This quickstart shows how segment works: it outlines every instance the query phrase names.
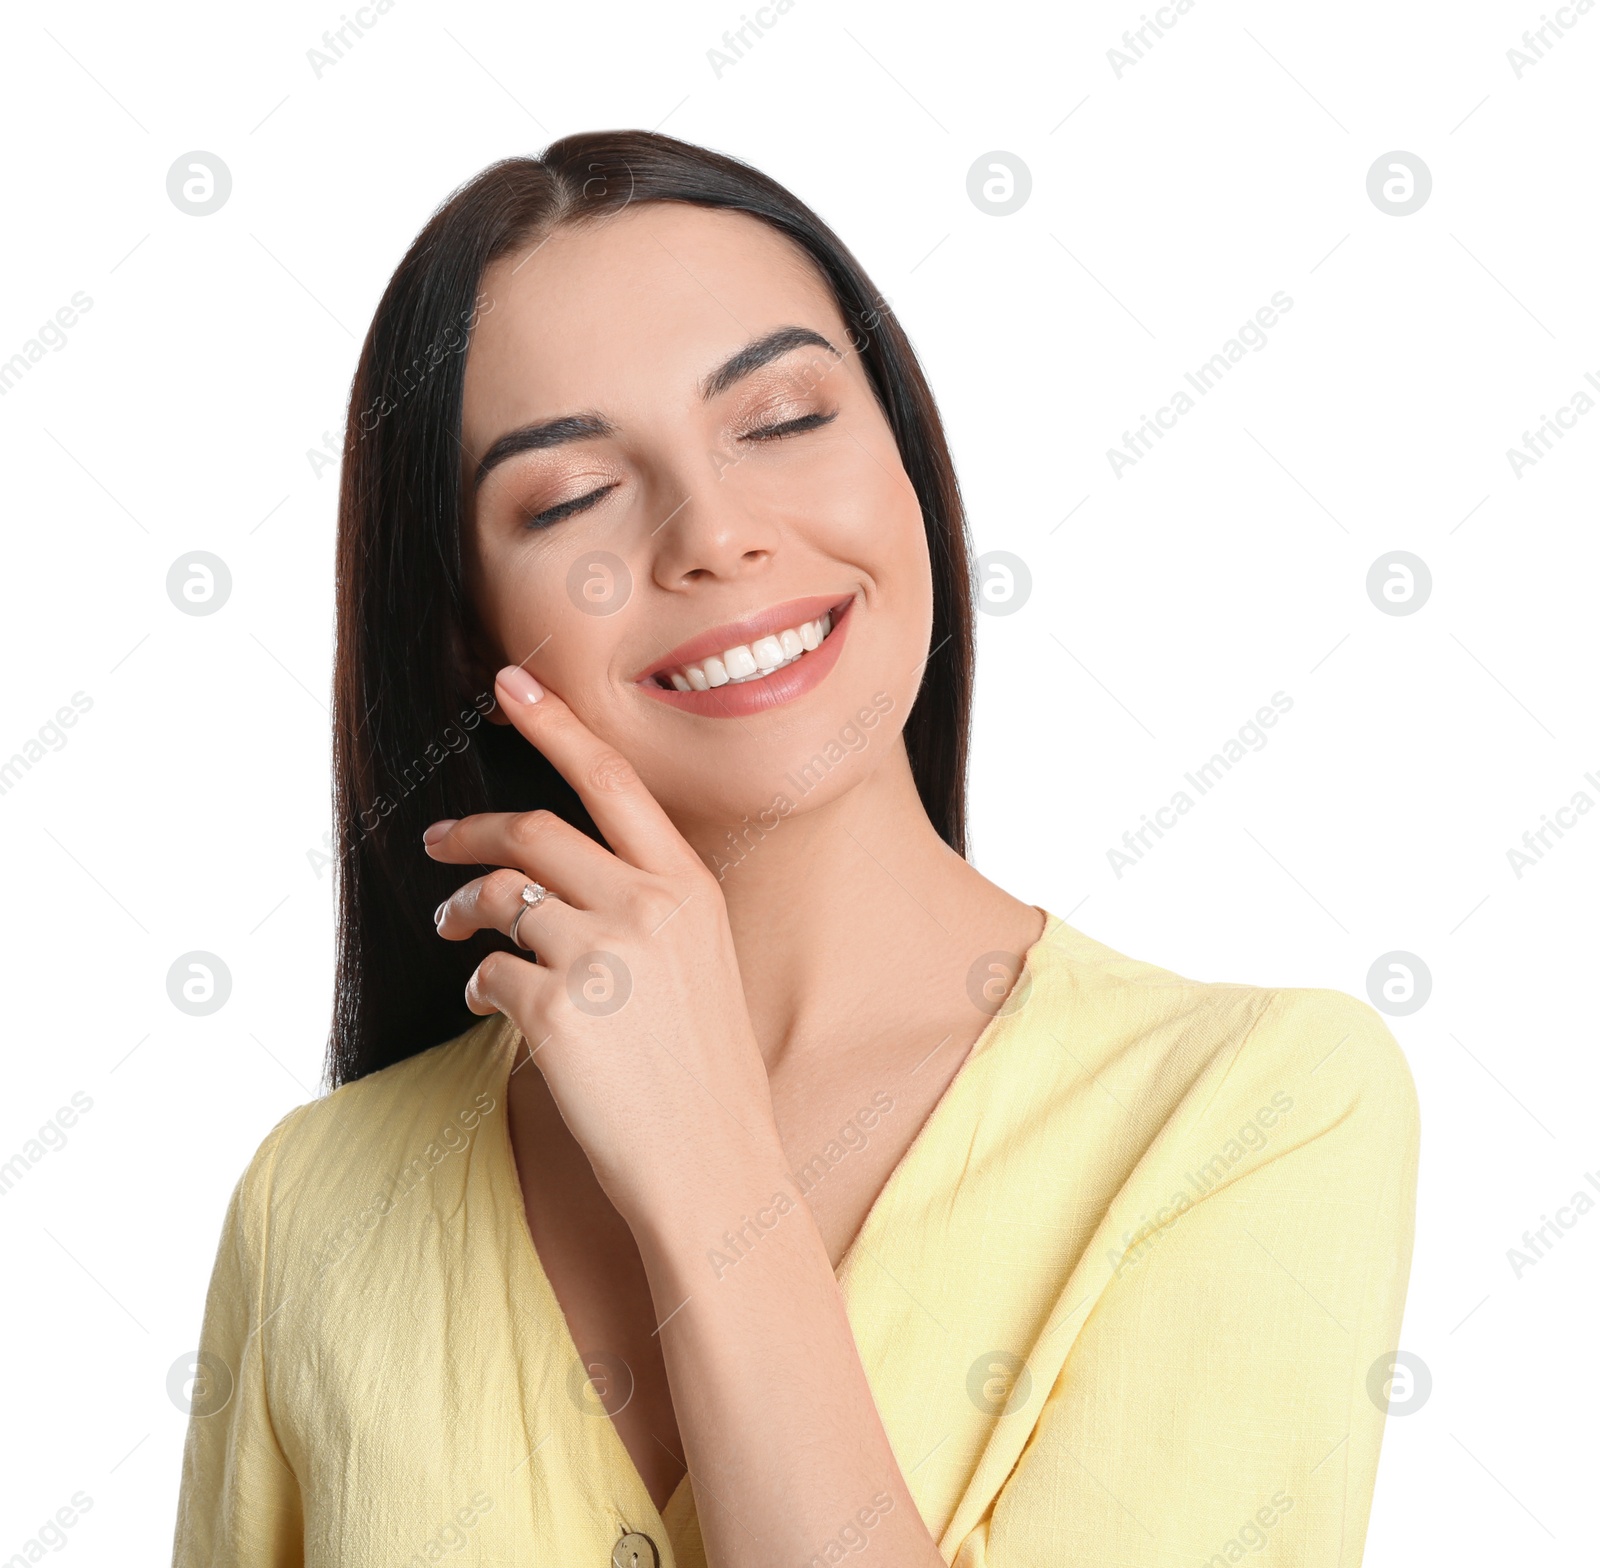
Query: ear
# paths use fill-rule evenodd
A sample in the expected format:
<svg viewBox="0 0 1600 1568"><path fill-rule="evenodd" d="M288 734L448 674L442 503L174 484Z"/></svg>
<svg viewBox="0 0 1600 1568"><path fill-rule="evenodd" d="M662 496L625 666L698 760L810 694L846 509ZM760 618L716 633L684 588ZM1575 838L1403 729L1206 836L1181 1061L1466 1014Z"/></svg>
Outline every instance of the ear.
<svg viewBox="0 0 1600 1568"><path fill-rule="evenodd" d="M472 694L473 705L477 706L477 698L486 693L494 700L496 672L506 661L499 657L469 609L465 623L452 622L448 636L451 656L463 687ZM482 715L489 723L510 727L511 722L496 698L492 707Z"/></svg>

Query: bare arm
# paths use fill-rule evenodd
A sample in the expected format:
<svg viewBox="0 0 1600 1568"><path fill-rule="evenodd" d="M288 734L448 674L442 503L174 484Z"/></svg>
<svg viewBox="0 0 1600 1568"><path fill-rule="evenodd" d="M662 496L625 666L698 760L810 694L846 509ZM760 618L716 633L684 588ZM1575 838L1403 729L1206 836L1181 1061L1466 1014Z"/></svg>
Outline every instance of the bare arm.
<svg viewBox="0 0 1600 1568"><path fill-rule="evenodd" d="M881 1423L821 1234L783 1164L780 1148L774 1158L752 1156L697 1200L663 1208L635 1227L661 1327L664 1355L709 1564L723 1568L850 1561L941 1568L944 1561L917 1511Z"/></svg>
<svg viewBox="0 0 1600 1568"><path fill-rule="evenodd" d="M516 939L536 954L491 953L468 982L467 1003L477 1013L506 1012L530 1043L560 1112L614 1206L632 1228L650 1281L679 1428L712 1568L760 1568L854 1559L905 1568L944 1562L915 1508L879 1418L821 1234L787 1171L764 1063L751 1026L720 886L623 758L593 735L560 699L533 686L531 698L498 683L506 714L578 790L611 850L547 812L483 814L429 828L428 851L439 861L508 867L468 883L441 906L440 934L459 940L484 927L509 932L530 878L556 895L523 913Z"/></svg>

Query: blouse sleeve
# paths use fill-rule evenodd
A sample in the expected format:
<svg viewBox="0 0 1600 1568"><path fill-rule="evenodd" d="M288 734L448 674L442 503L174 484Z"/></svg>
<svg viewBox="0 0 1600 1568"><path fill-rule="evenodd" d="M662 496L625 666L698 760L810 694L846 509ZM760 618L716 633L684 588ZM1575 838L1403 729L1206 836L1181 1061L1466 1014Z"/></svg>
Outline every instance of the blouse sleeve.
<svg viewBox="0 0 1600 1568"><path fill-rule="evenodd" d="M265 1393L263 1283L266 1276L266 1223L272 1159L288 1117L266 1139L235 1188L225 1219L208 1291L192 1389L173 1553L173 1568L302 1568L303 1532L299 1485L274 1431Z"/></svg>
<svg viewBox="0 0 1600 1568"><path fill-rule="evenodd" d="M1415 1088L1403 1055L1379 1013L1340 991L1279 990L1215 1086L1201 1085L1153 1185L1101 1228L1099 1281L1056 1309L1078 1333L1014 1469L987 1515L959 1543L954 1568L1135 1563L1151 1568L1216 1568L1241 1562L1315 1568L1357 1568L1362 1556L1385 1416L1426 1398L1426 1369L1396 1371L1395 1361L1412 1249L1419 1125ZM1270 1119L1260 1149L1206 1186L1221 1140Z"/></svg>

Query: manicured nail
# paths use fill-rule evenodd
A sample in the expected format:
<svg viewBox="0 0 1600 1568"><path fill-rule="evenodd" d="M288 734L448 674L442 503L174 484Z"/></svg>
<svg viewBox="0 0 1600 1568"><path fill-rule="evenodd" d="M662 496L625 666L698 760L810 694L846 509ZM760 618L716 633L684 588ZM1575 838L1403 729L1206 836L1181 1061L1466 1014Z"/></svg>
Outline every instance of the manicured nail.
<svg viewBox="0 0 1600 1568"><path fill-rule="evenodd" d="M514 700L525 705L537 702L544 694L541 686L521 665L509 665L499 671L498 682Z"/></svg>
<svg viewBox="0 0 1600 1568"><path fill-rule="evenodd" d="M435 912L434 918L437 929L441 924L448 900L440 903Z"/></svg>
<svg viewBox="0 0 1600 1568"><path fill-rule="evenodd" d="M425 845L431 845L443 837L456 823L460 819L442 819L431 824L424 832L423 839Z"/></svg>

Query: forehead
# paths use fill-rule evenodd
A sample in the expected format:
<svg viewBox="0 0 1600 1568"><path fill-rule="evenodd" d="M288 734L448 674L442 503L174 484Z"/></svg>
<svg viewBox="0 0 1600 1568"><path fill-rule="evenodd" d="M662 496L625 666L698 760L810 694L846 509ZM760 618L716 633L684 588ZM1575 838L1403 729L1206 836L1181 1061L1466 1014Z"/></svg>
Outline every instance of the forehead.
<svg viewBox="0 0 1600 1568"><path fill-rule="evenodd" d="M601 407L620 418L667 394L685 404L699 399L698 381L732 352L777 325L810 325L847 353L839 307L811 259L789 238L749 215L676 203L650 203L628 208L596 222L556 230L544 243L507 255L486 271L466 371L465 433L470 446L502 422Z"/></svg>

